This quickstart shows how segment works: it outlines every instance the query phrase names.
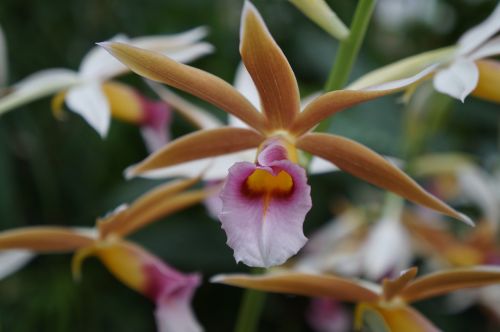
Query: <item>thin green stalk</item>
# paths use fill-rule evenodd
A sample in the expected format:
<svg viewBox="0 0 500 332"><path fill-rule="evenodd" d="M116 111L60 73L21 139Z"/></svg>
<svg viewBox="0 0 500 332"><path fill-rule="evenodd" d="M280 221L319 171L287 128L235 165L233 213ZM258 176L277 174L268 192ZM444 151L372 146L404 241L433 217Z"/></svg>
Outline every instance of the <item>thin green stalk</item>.
<svg viewBox="0 0 500 332"><path fill-rule="evenodd" d="M352 23L350 27L350 33L348 37L341 42L336 58L335 62L325 87L326 92L342 88L346 83L348 79L362 43L364 39L367 28L372 15L375 4L375 0L360 0L356 9Z"/></svg>
<svg viewBox="0 0 500 332"><path fill-rule="evenodd" d="M339 50L338 50L334 64L324 90L329 91L340 89L347 83L353 66L357 57L359 50L364 39L367 28L372 15L375 4L375 0L360 0L357 6L350 29L350 33L347 38L340 42ZM324 131L330 126L330 119L325 119L316 129L316 131Z"/></svg>
<svg viewBox="0 0 500 332"><path fill-rule="evenodd" d="M257 329L260 318L265 302L266 297L266 293L254 290L246 289L244 292L234 332L252 332L257 331ZM253 274L260 274L263 270L255 268L252 271Z"/></svg>

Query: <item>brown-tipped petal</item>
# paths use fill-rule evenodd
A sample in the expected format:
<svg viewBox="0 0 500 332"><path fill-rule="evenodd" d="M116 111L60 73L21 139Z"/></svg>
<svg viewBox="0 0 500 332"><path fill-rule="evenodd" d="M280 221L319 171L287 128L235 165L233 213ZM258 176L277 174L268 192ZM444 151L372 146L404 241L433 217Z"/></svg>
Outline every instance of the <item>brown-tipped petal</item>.
<svg viewBox="0 0 500 332"><path fill-rule="evenodd" d="M199 131L186 135L175 140L150 156L130 170L128 175L133 176L147 171L179 164L185 162L204 158L217 156L257 147L265 138L251 129L225 127L216 129Z"/></svg>
<svg viewBox="0 0 500 332"><path fill-rule="evenodd" d="M94 240L92 237L81 234L73 230L61 227L39 226L41 227L30 227L11 230L0 233L0 249L26 249L38 252L65 252L72 251L91 244Z"/></svg>
<svg viewBox="0 0 500 332"><path fill-rule="evenodd" d="M479 78L478 83L475 89L471 94L475 96L493 102L500 103L500 92L498 88L500 84L500 61L490 60L480 60L476 61L476 65L479 71Z"/></svg>
<svg viewBox="0 0 500 332"><path fill-rule="evenodd" d="M383 279L383 289L384 299L388 301L392 299L395 296L411 282L415 277L418 271L417 267L413 267L402 272L400 276L392 280L388 279Z"/></svg>
<svg viewBox="0 0 500 332"><path fill-rule="evenodd" d="M377 186L393 192L411 201L435 210L446 215L456 218L470 225L474 223L466 216L458 212L440 200L428 193L407 175L398 168L370 149L349 139L334 135L326 134L312 133L304 136L299 139L296 144L298 148L328 160L341 169Z"/></svg>
<svg viewBox="0 0 500 332"><path fill-rule="evenodd" d="M206 197L213 193L212 191L202 190L195 190L179 194L158 202L154 204L148 205L147 209L143 209L141 208L132 210L130 215L126 216L119 226L113 229L113 234L120 236L125 236L138 230L163 217L203 201Z"/></svg>
<svg viewBox="0 0 500 332"><path fill-rule="evenodd" d="M308 104L305 108L297 117L289 130L294 135L299 136L310 130L319 123L330 116L345 109L367 101L371 100L396 92L397 90L363 91L347 90L337 90L325 94L317 98Z"/></svg>
<svg viewBox="0 0 500 332"><path fill-rule="evenodd" d="M401 298L409 303L437 296L461 289L481 287L500 283L500 267L488 266L477 266L470 268L462 268L439 272L434 273L420 278L411 283L399 294Z"/></svg>
<svg viewBox="0 0 500 332"><path fill-rule="evenodd" d="M240 51L242 59L256 86L259 93L263 111L270 124L272 129L280 129L287 128L294 120L300 110L300 97L296 80L293 72L285 56L270 34L262 18L256 9L250 2L246 1L242 14Z"/></svg>
<svg viewBox="0 0 500 332"><path fill-rule="evenodd" d="M99 43L114 56L136 73L151 80L161 82L192 94L202 99L239 118L250 126L259 131L264 131L265 123L264 117L253 107L251 103L229 84L223 80L213 75L190 66L179 63L158 52L137 48L126 44L113 42Z"/></svg>
<svg viewBox="0 0 500 332"><path fill-rule="evenodd" d="M211 282L221 283L234 286L253 289L270 292L309 296L320 297L327 297L341 301L346 301L355 303L363 301L370 302L375 301L379 298L378 285L367 283L362 283L356 280L333 276L319 275L288 272L281 272L279 273L259 276L241 275L218 275L213 278Z"/></svg>
<svg viewBox="0 0 500 332"><path fill-rule="evenodd" d="M107 218L100 220L98 224L100 235L103 238L112 233L119 232L119 229L132 220L148 212L149 209L153 209L158 204L162 204L174 195L179 193L187 189L197 183L201 179L197 178L193 178L191 179L187 179L172 181L157 187L149 191L137 199L128 207L124 210L118 211Z"/></svg>

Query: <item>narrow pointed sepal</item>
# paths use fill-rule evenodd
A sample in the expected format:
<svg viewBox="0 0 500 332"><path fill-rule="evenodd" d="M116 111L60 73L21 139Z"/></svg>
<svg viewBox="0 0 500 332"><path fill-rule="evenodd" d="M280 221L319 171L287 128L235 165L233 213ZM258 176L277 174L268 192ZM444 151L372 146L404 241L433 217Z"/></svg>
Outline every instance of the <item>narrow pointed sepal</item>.
<svg viewBox="0 0 500 332"><path fill-rule="evenodd" d="M252 127L259 131L265 131L264 117L238 92L228 83L217 77L201 70L177 62L157 52L147 50L131 46L126 44L113 42L98 43L133 71L142 76L151 80L161 82L192 94L201 98L225 111L238 117Z"/></svg>
<svg viewBox="0 0 500 332"><path fill-rule="evenodd" d="M458 212L426 191L407 175L398 168L373 151L362 145L346 138L334 135L314 133L305 135L298 140L296 146L300 149L328 160L333 163L341 169L377 186L395 193L411 201L422 205L462 221L469 225L473 225L473 222L466 216Z"/></svg>
<svg viewBox="0 0 500 332"><path fill-rule="evenodd" d="M293 72L285 56L270 34L262 18L256 8L248 1L246 1L242 12L240 53L246 68L250 74L258 90L263 111L270 124L271 129L280 129L287 128L294 120L300 109L300 97L296 80Z"/></svg>
<svg viewBox="0 0 500 332"><path fill-rule="evenodd" d="M218 156L257 147L265 138L255 131L250 129L225 127L216 129L199 131L184 136L173 141L128 171L127 176L131 177L145 172L203 158Z"/></svg>

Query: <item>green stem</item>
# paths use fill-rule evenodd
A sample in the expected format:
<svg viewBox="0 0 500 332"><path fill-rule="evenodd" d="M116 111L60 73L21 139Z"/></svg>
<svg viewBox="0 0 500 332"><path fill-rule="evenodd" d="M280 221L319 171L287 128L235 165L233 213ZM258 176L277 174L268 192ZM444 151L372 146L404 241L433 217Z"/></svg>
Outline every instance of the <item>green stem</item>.
<svg viewBox="0 0 500 332"><path fill-rule="evenodd" d="M360 0L356 9L350 29L350 33L348 37L340 43L340 45L335 62L325 87L326 92L342 88L344 86L348 79L362 43L375 5L375 0Z"/></svg>
<svg viewBox="0 0 500 332"><path fill-rule="evenodd" d="M375 0L360 0L357 6L352 23L350 27L350 33L348 37L341 42L336 57L334 64L324 90L329 91L340 89L345 85L349 78L353 66L357 57L359 50L364 39L367 28L372 15L375 4ZM317 127L316 131L320 132L326 130L330 124L330 119L326 119Z"/></svg>
<svg viewBox="0 0 500 332"><path fill-rule="evenodd" d="M237 321L234 332L252 332L257 331L258 324L265 302L266 297L266 293L250 289L246 289L244 292L243 297L240 308ZM254 274L260 274L262 270L260 269L253 269L252 272Z"/></svg>

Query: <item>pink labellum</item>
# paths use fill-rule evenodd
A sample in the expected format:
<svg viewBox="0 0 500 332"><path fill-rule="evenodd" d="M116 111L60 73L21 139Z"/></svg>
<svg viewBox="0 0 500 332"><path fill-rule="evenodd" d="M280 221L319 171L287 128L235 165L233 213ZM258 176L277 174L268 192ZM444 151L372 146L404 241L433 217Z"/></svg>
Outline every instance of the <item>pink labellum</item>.
<svg viewBox="0 0 500 332"><path fill-rule="evenodd" d="M201 284L201 276L197 274L193 274L185 275L177 271L160 261L155 259L143 266L147 278L146 295L150 297L156 304L155 316L159 332L199 332L203 330L197 320L191 307L192 298L196 289Z"/></svg>
<svg viewBox="0 0 500 332"><path fill-rule="evenodd" d="M239 162L232 166L221 193L222 211L219 216L228 239L227 243L234 251L234 255L237 262L241 261L249 266L266 267L282 264L302 247L307 240L303 233L302 227L306 215L312 205L310 194L310 187L307 183L305 170L287 159L287 153L285 148L277 142L272 142L259 153L257 165L247 162Z"/></svg>

